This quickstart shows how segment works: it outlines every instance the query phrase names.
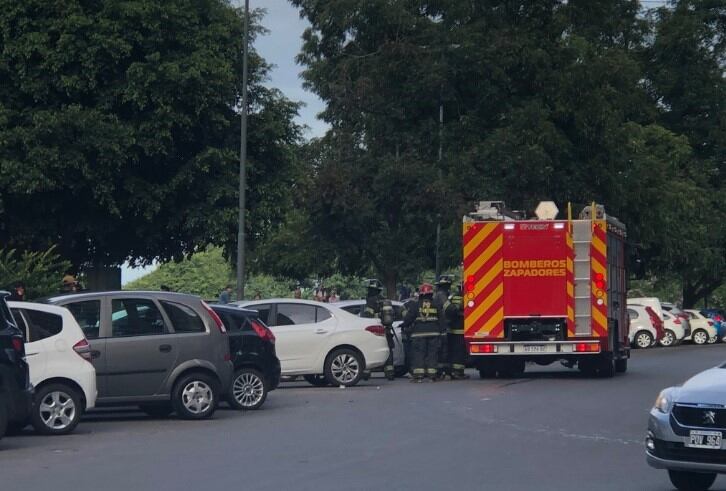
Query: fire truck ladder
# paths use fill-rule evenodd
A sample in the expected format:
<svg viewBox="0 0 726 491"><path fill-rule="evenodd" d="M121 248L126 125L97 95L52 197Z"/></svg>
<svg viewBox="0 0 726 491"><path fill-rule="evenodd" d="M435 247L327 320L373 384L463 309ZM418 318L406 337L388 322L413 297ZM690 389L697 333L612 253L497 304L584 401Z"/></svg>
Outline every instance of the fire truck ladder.
<svg viewBox="0 0 726 491"><path fill-rule="evenodd" d="M572 222L572 227L574 251L574 283L575 305L575 334L585 336L591 334L591 276L590 249L592 237L592 226L590 220L576 220Z"/></svg>

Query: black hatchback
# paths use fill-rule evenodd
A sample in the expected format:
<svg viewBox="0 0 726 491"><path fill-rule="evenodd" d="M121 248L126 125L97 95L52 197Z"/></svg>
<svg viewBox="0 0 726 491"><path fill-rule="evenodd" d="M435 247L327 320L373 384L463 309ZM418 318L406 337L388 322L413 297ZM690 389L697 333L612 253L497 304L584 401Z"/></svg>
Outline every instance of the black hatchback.
<svg viewBox="0 0 726 491"><path fill-rule="evenodd" d="M232 407L245 410L258 409L265 401L268 393L279 386L281 371L280 363L275 351L275 336L260 318L257 311L243 309L235 306L217 305L210 306L219 316L227 328L231 355L235 370L232 383L227 394L227 400Z"/></svg>
<svg viewBox="0 0 726 491"><path fill-rule="evenodd" d="M19 425L27 421L30 416L33 394L33 389L29 379L29 367L25 360L24 341L22 333L16 325L6 302L7 292L0 292L0 438L4 435L8 424Z"/></svg>

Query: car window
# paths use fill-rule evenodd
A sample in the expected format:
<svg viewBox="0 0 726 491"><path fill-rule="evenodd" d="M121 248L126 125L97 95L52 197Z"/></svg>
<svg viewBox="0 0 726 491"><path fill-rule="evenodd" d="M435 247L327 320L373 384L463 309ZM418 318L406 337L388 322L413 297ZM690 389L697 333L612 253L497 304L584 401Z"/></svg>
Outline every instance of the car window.
<svg viewBox="0 0 726 491"><path fill-rule="evenodd" d="M639 316L637 311L633 309L628 309L629 318L632 319L637 319Z"/></svg>
<svg viewBox="0 0 726 491"><path fill-rule="evenodd" d="M322 322L332 317L332 315L328 309L321 307L316 307L316 322Z"/></svg>
<svg viewBox="0 0 726 491"><path fill-rule="evenodd" d="M288 325L311 324L316 322L316 307L311 305L297 304L278 304L277 309L277 316L275 325L280 326Z"/></svg>
<svg viewBox="0 0 726 491"><path fill-rule="evenodd" d="M223 320L224 323L228 331L233 332L238 332L252 329L246 324L246 316L241 314L237 314L224 310L219 310L217 312Z"/></svg>
<svg viewBox="0 0 726 491"><path fill-rule="evenodd" d="M264 323L269 324L269 319L270 315L271 305L267 304L262 305L257 305L245 306L246 309L253 310L258 312L260 318Z"/></svg>
<svg viewBox="0 0 726 491"><path fill-rule="evenodd" d="M22 316L16 315L16 319L20 318L27 322L27 328L25 332L27 333L26 342L35 342L58 334L62 331L63 321L60 315L39 311L26 309L22 309Z"/></svg>
<svg viewBox="0 0 726 491"><path fill-rule="evenodd" d="M362 305L348 305L350 306L342 307L342 309L354 315L359 315L361 311L362 307Z"/></svg>
<svg viewBox="0 0 726 491"><path fill-rule="evenodd" d="M171 322L173 328L176 333L183 333L206 332L204 322L194 310L188 306L182 304L165 301L160 301Z"/></svg>
<svg viewBox="0 0 726 491"><path fill-rule="evenodd" d="M28 331L28 327L22 314L20 309L15 308L11 308L10 310L15 322L17 326L23 333L24 339L25 337L25 342L28 342L29 336Z"/></svg>
<svg viewBox="0 0 726 491"><path fill-rule="evenodd" d="M99 337L101 304L100 300L92 300L88 301L76 302L63 305L69 309L79 325L88 339L95 339Z"/></svg>
<svg viewBox="0 0 726 491"><path fill-rule="evenodd" d="M112 337L118 337L141 336L165 334L165 330L164 323L160 312L153 301L145 299L114 299L112 302Z"/></svg>

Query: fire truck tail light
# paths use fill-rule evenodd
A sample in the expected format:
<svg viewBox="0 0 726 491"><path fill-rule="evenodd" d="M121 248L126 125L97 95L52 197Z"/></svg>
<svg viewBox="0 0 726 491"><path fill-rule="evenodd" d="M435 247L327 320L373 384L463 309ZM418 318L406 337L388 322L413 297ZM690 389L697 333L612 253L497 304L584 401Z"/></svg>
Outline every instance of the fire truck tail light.
<svg viewBox="0 0 726 491"><path fill-rule="evenodd" d="M599 343L579 343L575 345L574 350L576 352L600 352L600 347Z"/></svg>
<svg viewBox="0 0 726 491"><path fill-rule="evenodd" d="M475 344L471 346L471 353L481 353L485 354L490 353L497 353L498 349L497 345L489 344Z"/></svg>
<svg viewBox="0 0 726 491"><path fill-rule="evenodd" d="M504 227L505 230L514 230L515 228L515 224L505 224Z"/></svg>
<svg viewBox="0 0 726 491"><path fill-rule="evenodd" d="M470 308L473 308L475 304L476 303L472 300L469 300L468 304L467 302L467 306Z"/></svg>

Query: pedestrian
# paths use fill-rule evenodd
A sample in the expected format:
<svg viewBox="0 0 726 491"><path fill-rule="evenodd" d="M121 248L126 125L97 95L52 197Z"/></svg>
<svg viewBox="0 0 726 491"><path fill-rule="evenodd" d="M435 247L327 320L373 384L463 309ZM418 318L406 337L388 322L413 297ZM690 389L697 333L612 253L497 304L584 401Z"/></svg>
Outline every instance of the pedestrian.
<svg viewBox="0 0 726 491"><path fill-rule="evenodd" d="M26 299L25 285L21 282L16 282L13 287L11 294L8 299L12 301L25 301Z"/></svg>
<svg viewBox="0 0 726 491"><path fill-rule="evenodd" d="M226 285L226 286L219 296L219 303L222 304L229 304L231 300L231 297L232 289L231 285Z"/></svg>
<svg viewBox="0 0 726 491"><path fill-rule="evenodd" d="M464 312L463 299L461 295L461 291L458 291L450 297L450 302L445 314L449 322L448 347L449 362L451 367L451 380L461 380L470 378L465 373L467 353L464 335Z"/></svg>
<svg viewBox="0 0 726 491"><path fill-rule="evenodd" d="M293 298L297 299L301 299L302 297L302 291L300 286L298 283L295 288L293 294Z"/></svg>
<svg viewBox="0 0 726 491"><path fill-rule="evenodd" d="M75 282L76 284L76 279L74 275L71 271L67 271L62 279L62 287L61 291L65 293L69 293L73 291Z"/></svg>
<svg viewBox="0 0 726 491"><path fill-rule="evenodd" d="M262 298L261 292L257 290L254 296L254 300L261 300Z"/></svg>
<svg viewBox="0 0 726 491"><path fill-rule="evenodd" d="M385 334L388 346L388 356L384 366L384 374L388 380L395 380L395 370L393 360L393 349L395 345L393 339L393 308L391 302L385 299L382 295L382 283L377 279L368 279L365 284L367 290L366 303L360 315L367 318L379 318L385 329Z"/></svg>
<svg viewBox="0 0 726 491"><path fill-rule="evenodd" d="M449 358L448 337L450 329L450 323L447 316L443 315L441 321L442 325L441 338L437 366L439 373L439 377L444 378L451 375L451 367L449 363ZM440 275L436 283L436 292L434 296L434 302L439 311L445 313L450 305L451 288L453 280L452 275Z"/></svg>
<svg viewBox="0 0 726 491"><path fill-rule="evenodd" d="M412 377L411 382L422 382L427 376L432 381L439 380L438 376L437 361L442 329L441 320L443 315L436 306L433 297L433 285L424 282L419 289L419 298L416 303L412 303L401 326L411 338L411 371Z"/></svg>
<svg viewBox="0 0 726 491"><path fill-rule="evenodd" d="M337 290L335 289L334 288L331 292L329 299L328 298L329 303L334 303L339 301L340 300L338 295L337 294Z"/></svg>

